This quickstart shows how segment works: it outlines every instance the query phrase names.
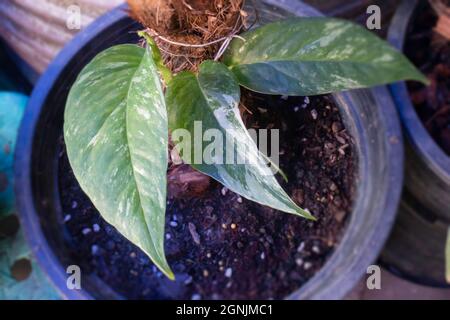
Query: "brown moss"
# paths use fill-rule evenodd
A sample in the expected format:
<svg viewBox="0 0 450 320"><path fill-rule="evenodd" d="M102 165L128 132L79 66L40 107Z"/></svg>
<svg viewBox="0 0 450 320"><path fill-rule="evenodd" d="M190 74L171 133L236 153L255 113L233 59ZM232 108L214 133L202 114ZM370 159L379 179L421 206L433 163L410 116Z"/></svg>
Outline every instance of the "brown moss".
<svg viewBox="0 0 450 320"><path fill-rule="evenodd" d="M242 31L246 14L242 11L244 0L127 0L130 8L130 16L142 24L156 41L162 52L166 63L173 72L178 72L184 70L197 70L198 65L204 60L214 58L226 39Z"/></svg>

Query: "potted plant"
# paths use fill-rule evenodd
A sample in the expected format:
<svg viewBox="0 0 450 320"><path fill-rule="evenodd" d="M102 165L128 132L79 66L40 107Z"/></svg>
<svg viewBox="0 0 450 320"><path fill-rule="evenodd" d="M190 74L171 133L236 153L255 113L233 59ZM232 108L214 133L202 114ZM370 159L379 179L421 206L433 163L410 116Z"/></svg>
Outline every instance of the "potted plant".
<svg viewBox="0 0 450 320"><path fill-rule="evenodd" d="M56 285L70 298L104 297L152 298L340 298L351 288L380 250L392 224L402 180L401 157L401 138L389 97L383 88L313 97L304 96L373 85L409 78L424 79L400 53L363 29L343 20L313 19L293 19L270 23L293 15L318 15L298 1L261 1L256 8L260 26L243 34L233 27L223 37L209 41L207 46L185 40L200 34L184 29L184 39L177 39L147 25L147 14L154 18L155 12L144 10L146 49L135 45L111 46L121 43L137 43L140 38L128 31L144 30L143 26L133 22L119 9L100 20L64 50L38 84L20 133L16 161L18 206L36 255ZM207 163L175 164L176 156L168 159L168 125L176 148L180 142L173 134L176 129L194 130L197 119L217 130L234 129L241 144L250 149L251 158L261 160L245 168L236 164ZM268 159L256 150L238 111L239 84L244 85L241 111L248 127L281 127L281 168L289 180L276 179L260 163ZM303 66L295 53L287 65L265 62L260 64L273 70L261 72L252 58L262 59L299 52L302 41L305 54L329 54L335 58L352 57L354 46L363 43L364 55L357 56L365 62L351 69L331 63L331 70L319 64L300 82L291 80L301 75ZM82 292L65 290L64 265L81 264L85 280ZM254 11L230 6L222 16L255 18ZM194 15L205 2L199 1L179 9L186 15ZM125 119L121 102L125 96L135 108ZM224 60L202 62L198 56L204 54L218 60L223 52ZM270 46L284 37L286 46L283 50ZM137 207L137 184L146 205ZM127 239L101 218L94 205ZM188 55L191 60L179 70L180 61ZM178 152L185 161L188 153L190 146ZM142 130L154 141L140 140ZM86 134L96 127L101 130L89 138ZM159 20L171 25L171 15ZM197 27L202 18L190 16ZM159 49L166 54L174 59L162 59ZM132 148L122 143L135 138ZM150 103L159 109L140 109ZM136 151L132 158L123 149ZM170 195L165 198L166 178ZM98 148L88 156L84 150ZM186 67L199 73L180 71ZM320 43L326 51L315 49ZM165 100L162 83L167 87ZM277 208L295 215L282 214ZM376 52L376 62L369 57Z"/></svg>
<svg viewBox="0 0 450 320"><path fill-rule="evenodd" d="M438 286L447 286L445 260L447 232L450 221L450 144L449 127L450 121L448 84L449 64L448 58L449 46L448 20L449 8L445 9L444 1L403 1L398 10L389 31L389 39L394 46L405 51L406 55L427 75L431 82L429 88L415 83L399 83L391 85L390 89L399 112L408 141L405 164L406 170L404 194L397 225L382 255L382 261L397 273L423 284Z"/></svg>

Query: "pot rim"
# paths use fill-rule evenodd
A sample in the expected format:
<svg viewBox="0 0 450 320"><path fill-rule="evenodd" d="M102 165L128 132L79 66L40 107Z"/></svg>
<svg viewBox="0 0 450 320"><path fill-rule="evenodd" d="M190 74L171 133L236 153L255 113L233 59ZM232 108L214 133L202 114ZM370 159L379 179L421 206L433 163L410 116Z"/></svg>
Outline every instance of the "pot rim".
<svg viewBox="0 0 450 320"><path fill-rule="evenodd" d="M412 103L405 81L388 86L393 97L408 138L411 143L418 152L425 162L434 173L450 184L450 158L439 146L428 132L419 117ZM388 31L387 40L398 50L403 51L406 39L407 30L413 14L418 4L418 0L403 0L397 9Z"/></svg>
<svg viewBox="0 0 450 320"><path fill-rule="evenodd" d="M41 110L29 106L44 105L48 93L55 84L64 67L68 61L74 58L78 51L89 44L95 37L126 15L125 6L121 5L98 18L82 31L75 35L73 39L65 46L50 64L45 72L39 79L34 88L21 123L16 145L14 167L16 200L20 221L23 228L25 237L38 263L47 277L64 299L71 300L90 300L94 297L84 289L71 290L66 287L67 275L60 262L51 249L40 225L38 216L33 201L27 200L34 199L30 176L34 134Z"/></svg>
<svg viewBox="0 0 450 320"><path fill-rule="evenodd" d="M332 95L339 101L353 101L356 96L367 97L372 96L384 107L383 112L379 112L383 122L386 126L384 145L386 149L385 161L387 162L384 169L387 173L387 188L383 193L381 208L377 209L383 213L383 217L377 217L376 223L359 246L358 257L354 259L348 269L340 270L339 281L335 281L325 291L319 286L326 278L330 279L334 276L333 263L337 263L336 253L348 237L351 221L349 221L340 243L320 271L315 274L304 286L286 298L291 299L339 299L344 297L362 277L368 266L376 260L392 228L400 198L403 179L403 146L400 125L395 108L385 87L378 87L371 90L356 90L351 93L343 93ZM32 159L33 139L41 110L29 107L22 123L17 142L15 168L17 206L26 237L39 263L43 268L45 273L65 299L93 299L92 295L84 289L78 290L68 290L66 284L67 275L62 265L53 252L42 230L33 200L33 193L30 176ZM59 76L63 72L66 62L74 58L77 52L89 44L97 34L103 31L127 16L125 10L126 6L122 5L101 17L77 35L58 55L38 82L29 103L31 107L41 106L45 104L47 94L55 84ZM311 15L320 15L316 10L298 1L294 4L289 0L265 0L267 4L272 4L292 10L293 5L298 7L299 12L306 12ZM364 195L359 194L355 202L364 200ZM398 140L395 144L388 141L390 137L394 137ZM363 144L368 144L367 137L362 137ZM365 163L366 169L371 163ZM355 216L353 209L351 219ZM368 147L362 144L361 148Z"/></svg>

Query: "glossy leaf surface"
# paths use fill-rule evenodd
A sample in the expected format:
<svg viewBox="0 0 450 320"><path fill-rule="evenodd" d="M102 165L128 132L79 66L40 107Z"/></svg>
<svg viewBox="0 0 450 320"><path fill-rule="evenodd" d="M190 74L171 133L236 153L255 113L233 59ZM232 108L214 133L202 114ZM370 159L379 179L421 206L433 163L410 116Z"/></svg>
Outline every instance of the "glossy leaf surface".
<svg viewBox="0 0 450 320"><path fill-rule="evenodd" d="M169 84L166 97L169 116L169 127L172 133L172 137L183 160L192 165L196 169L210 176L220 182L229 189L248 199L279 210L311 218L310 214L297 206L284 191L276 180L272 171L266 164L255 143L243 123L239 113L238 106L240 98L240 88L233 74L221 63L206 61L200 67L198 76L190 72L183 72L174 77Z"/></svg>
<svg viewBox="0 0 450 320"><path fill-rule="evenodd" d="M104 218L129 240L142 249L169 278L174 277L166 261L164 251L164 233L166 202L166 175L168 159L167 153L168 143L167 113L159 75L150 50L146 50L134 45L119 45L106 50L100 54L82 70L70 92L65 111L64 135L69 159L75 175L80 185Z"/></svg>
<svg viewBox="0 0 450 320"><path fill-rule="evenodd" d="M239 38L234 39L224 57L224 63L230 67L241 85L254 91L268 94L291 95L316 95L352 89L369 87L408 79L427 83L426 77L412 65L406 57L377 36L362 27L347 21L333 18L318 18L294 18L265 25L242 35L243 40Z"/></svg>

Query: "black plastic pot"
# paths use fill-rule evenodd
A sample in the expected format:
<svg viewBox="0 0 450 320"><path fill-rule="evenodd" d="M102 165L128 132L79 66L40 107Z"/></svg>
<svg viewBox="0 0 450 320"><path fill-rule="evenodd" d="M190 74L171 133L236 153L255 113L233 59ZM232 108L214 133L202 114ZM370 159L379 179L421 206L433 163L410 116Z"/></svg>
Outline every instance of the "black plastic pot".
<svg viewBox="0 0 450 320"><path fill-rule="evenodd" d="M82 68L100 51L115 44L136 41L135 34L130 32L139 27L126 16L122 6L99 19L67 45L40 80L34 91L20 131L16 153L16 180L17 204L28 240L38 260L51 280L67 299L120 298L106 283L92 275L83 275L82 291L67 290L65 267L76 262L68 260L67 249L63 244L64 230L62 221L63 217L57 181L57 140L62 132L64 106L69 89ZM382 87L370 91L362 90L333 95L341 109L342 117L355 140L359 163L359 175L357 181L357 195L354 208L347 228L341 242L326 264L307 284L287 298L298 299L338 299L344 297L366 271L367 266L376 260L391 229L399 201L403 177L403 147L400 127L395 108L386 89ZM261 17L275 19L295 14L302 15L318 15L315 11L298 1L281 1L267 0L260 10Z"/></svg>
<svg viewBox="0 0 450 320"><path fill-rule="evenodd" d="M390 85L390 90L401 118L405 134L407 138L405 164L405 187L400 207L398 221L388 242L381 256L381 261L391 270L401 276L421 284L443 287L448 286L445 280L445 244L447 232L447 227L450 223L450 159L428 133L416 112L409 95L405 82ZM424 4L416 0L405 0L400 5L392 21L388 36L390 43L402 51L410 23L416 10L420 10Z"/></svg>

